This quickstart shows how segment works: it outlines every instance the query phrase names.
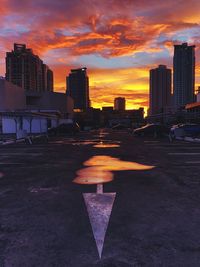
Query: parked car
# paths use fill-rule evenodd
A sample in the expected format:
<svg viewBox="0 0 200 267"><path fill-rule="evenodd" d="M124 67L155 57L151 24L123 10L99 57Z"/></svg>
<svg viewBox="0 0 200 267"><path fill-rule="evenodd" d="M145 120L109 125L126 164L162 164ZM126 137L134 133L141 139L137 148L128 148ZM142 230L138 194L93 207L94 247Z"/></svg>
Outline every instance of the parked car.
<svg viewBox="0 0 200 267"><path fill-rule="evenodd" d="M51 128L48 130L48 134L53 135L71 134L75 134L80 131L80 128L78 124L76 123L63 123L56 127Z"/></svg>
<svg viewBox="0 0 200 267"><path fill-rule="evenodd" d="M184 137L186 136L191 137L195 137L200 136L200 125L198 124L176 124L178 125L173 125L170 130L170 136L173 138L180 137Z"/></svg>
<svg viewBox="0 0 200 267"><path fill-rule="evenodd" d="M166 126L159 124L148 124L144 126L136 129L134 131L133 129L133 134L139 136L149 136L158 137L165 136L169 134L169 130Z"/></svg>

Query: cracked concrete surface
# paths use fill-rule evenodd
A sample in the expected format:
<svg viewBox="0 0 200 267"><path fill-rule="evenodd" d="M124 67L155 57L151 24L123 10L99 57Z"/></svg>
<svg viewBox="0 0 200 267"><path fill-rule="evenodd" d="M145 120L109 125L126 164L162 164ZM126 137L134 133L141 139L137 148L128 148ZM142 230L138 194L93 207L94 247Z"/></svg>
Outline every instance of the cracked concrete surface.
<svg viewBox="0 0 200 267"><path fill-rule="evenodd" d="M80 146L75 146L66 138L54 139L48 144L35 144L31 146L20 143L1 147L0 160L0 224L0 267L77 267L104 266L108 267L173 266L200 266L200 177L199 155L187 154L191 152L200 153L200 144L195 144L177 141L170 143L166 140L159 140L139 138L134 137L130 134L116 131L100 138L121 142L118 148L103 148L103 154L110 156L147 165L156 165L155 169L143 171L120 171L114 172L114 180L104 185L104 192L117 192L117 197L114 204L106 236L101 261L99 258L85 205L81 193L93 193L97 190L95 185L80 185L72 183L77 171L83 167L83 162L96 155L102 155L102 149L95 148L90 142ZM76 141L93 140L98 133L82 133L76 137ZM188 153L183 156L168 153Z"/></svg>

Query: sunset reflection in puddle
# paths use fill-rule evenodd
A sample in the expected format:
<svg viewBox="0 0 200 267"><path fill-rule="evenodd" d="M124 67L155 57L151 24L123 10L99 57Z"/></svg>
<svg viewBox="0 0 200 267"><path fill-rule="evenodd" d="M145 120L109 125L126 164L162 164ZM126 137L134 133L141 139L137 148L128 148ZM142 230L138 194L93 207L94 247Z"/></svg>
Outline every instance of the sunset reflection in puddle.
<svg viewBox="0 0 200 267"><path fill-rule="evenodd" d="M116 148L120 147L120 145L115 143L107 143L101 142L98 144L96 144L92 147L99 148Z"/></svg>
<svg viewBox="0 0 200 267"><path fill-rule="evenodd" d="M78 146L83 145L94 145L100 142L100 140L98 139L87 139L83 140L75 140L77 141L70 143L73 145L80 145Z"/></svg>
<svg viewBox="0 0 200 267"><path fill-rule="evenodd" d="M80 146L81 145L92 145L97 143L94 141L82 141L78 142L75 142L71 144L75 146L76 145Z"/></svg>
<svg viewBox="0 0 200 267"><path fill-rule="evenodd" d="M99 134L94 136L95 137L102 138L110 134L106 132L100 132Z"/></svg>
<svg viewBox="0 0 200 267"><path fill-rule="evenodd" d="M76 172L77 176L73 181L74 183L83 184L95 184L111 182L113 179L113 173L109 171L107 171L102 168L102 166L93 166L95 167L90 167L82 169Z"/></svg>
<svg viewBox="0 0 200 267"><path fill-rule="evenodd" d="M83 184L94 184L105 183L109 182L113 180L113 175L112 171L139 170L150 170L156 167L152 166L140 164L135 162L123 161L117 158L111 157L112 156L101 155L97 155L99 156L94 156L88 160L84 162L83 166L87 166L87 167L77 171L77 176L73 181L74 183Z"/></svg>

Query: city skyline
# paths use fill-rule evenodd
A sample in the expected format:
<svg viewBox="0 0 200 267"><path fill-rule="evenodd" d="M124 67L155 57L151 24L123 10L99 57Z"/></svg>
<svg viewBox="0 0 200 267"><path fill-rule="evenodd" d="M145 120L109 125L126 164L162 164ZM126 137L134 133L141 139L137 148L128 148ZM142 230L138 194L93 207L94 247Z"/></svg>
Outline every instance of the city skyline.
<svg viewBox="0 0 200 267"><path fill-rule="evenodd" d="M163 64L172 70L173 62L173 45L185 42L196 47L196 77L195 90L200 85L199 50L199 27L200 17L199 13L200 3L196 1L185 2L185 1L161 3L157 1L126 1L122 4L118 1L73 1L60 1L59 4L49 0L47 7L44 0L30 1L24 1L19 7L15 1L8 1L4 0L1 9L1 26L0 33L1 39L0 48L0 74L5 76L5 53L11 50L14 42L19 43L24 43L29 47L53 70L55 77L55 91L65 92L65 78L71 69L87 66L90 79L90 96L93 107L109 106L113 104L113 99L120 96L126 98L127 109L136 108L143 106L147 108L148 104L149 82L149 70Z"/></svg>

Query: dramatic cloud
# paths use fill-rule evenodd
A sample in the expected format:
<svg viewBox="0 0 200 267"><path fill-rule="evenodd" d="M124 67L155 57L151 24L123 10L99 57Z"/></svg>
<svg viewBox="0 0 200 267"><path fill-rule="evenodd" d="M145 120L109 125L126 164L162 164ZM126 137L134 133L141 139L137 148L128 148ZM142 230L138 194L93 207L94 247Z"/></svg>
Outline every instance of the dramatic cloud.
<svg viewBox="0 0 200 267"><path fill-rule="evenodd" d="M77 0L71 1L61 0L57 1L51 0L1 0L0 15L0 72L3 76L5 72L4 62L5 52L11 50L14 42L25 43L30 47L53 69L55 76L55 90L60 91L66 91L65 77L71 68L84 66L88 67L91 87L90 93L93 106L112 105L114 97L124 95L127 99L129 109L130 108L148 104L148 77L149 69L159 64L166 64L172 68L173 45L177 43L188 42L196 45L197 67L197 77L196 82L198 86L200 74L199 70L200 20L200 2L196 0L187 1L183 0L176 1L140 0Z"/></svg>

